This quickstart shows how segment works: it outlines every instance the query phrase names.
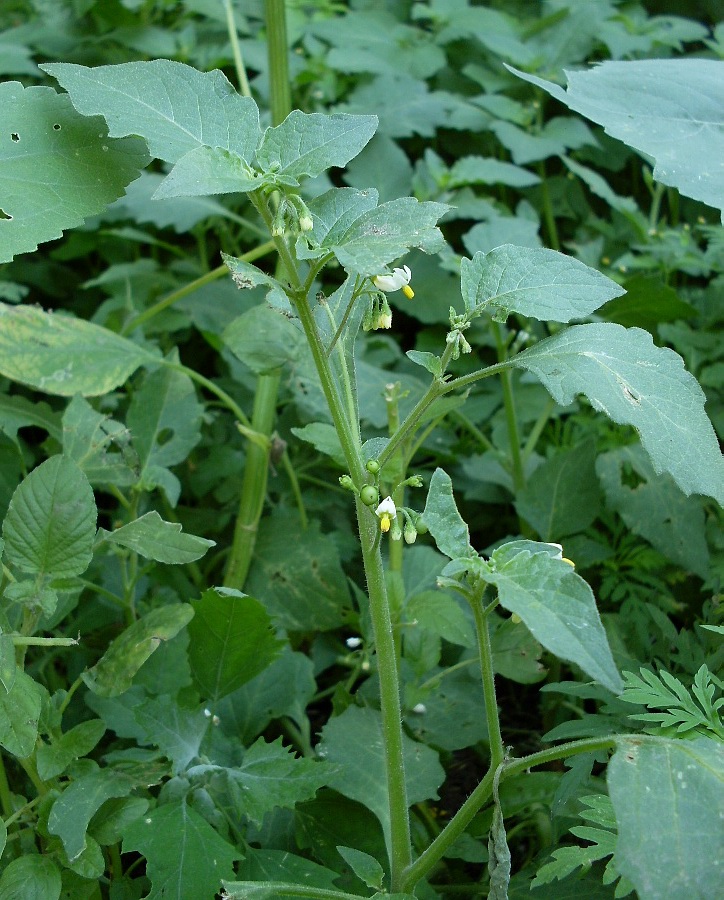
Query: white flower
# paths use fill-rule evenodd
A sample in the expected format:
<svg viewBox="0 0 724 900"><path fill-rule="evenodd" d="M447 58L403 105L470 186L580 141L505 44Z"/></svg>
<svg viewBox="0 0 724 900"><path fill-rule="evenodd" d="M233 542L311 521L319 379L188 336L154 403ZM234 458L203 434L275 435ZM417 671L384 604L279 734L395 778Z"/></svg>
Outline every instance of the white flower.
<svg viewBox="0 0 724 900"><path fill-rule="evenodd" d="M427 711L427 707L422 703L418 703L412 708L412 712L418 715L424 715Z"/></svg>
<svg viewBox="0 0 724 900"><path fill-rule="evenodd" d="M402 289L405 296L409 299L414 298L414 292L409 286L411 279L411 271L409 267L405 266L401 268L394 268L392 275L379 275L372 278L373 284L380 290L386 292L393 292Z"/></svg>
<svg viewBox="0 0 724 900"><path fill-rule="evenodd" d="M346 639L346 644L349 649L356 649L360 647L362 643L362 638L354 636Z"/></svg>
<svg viewBox="0 0 724 900"><path fill-rule="evenodd" d="M395 505L391 497L388 496L380 503L375 511L376 514L380 520L381 532L387 532L390 530L391 520L396 518L397 514Z"/></svg>

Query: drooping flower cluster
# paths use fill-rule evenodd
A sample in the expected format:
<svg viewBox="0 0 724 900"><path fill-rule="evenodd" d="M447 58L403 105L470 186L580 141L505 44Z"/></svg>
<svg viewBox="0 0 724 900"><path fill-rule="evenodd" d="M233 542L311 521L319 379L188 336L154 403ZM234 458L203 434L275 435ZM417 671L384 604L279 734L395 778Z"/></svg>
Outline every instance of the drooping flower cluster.
<svg viewBox="0 0 724 900"><path fill-rule="evenodd" d="M369 307L364 317L362 325L365 331L384 329L390 329L392 322L392 312L384 294L402 290L406 297L411 300L414 296L414 292L410 286L412 274L408 266L394 268L391 274L376 275L371 278L372 283L379 293L373 294Z"/></svg>

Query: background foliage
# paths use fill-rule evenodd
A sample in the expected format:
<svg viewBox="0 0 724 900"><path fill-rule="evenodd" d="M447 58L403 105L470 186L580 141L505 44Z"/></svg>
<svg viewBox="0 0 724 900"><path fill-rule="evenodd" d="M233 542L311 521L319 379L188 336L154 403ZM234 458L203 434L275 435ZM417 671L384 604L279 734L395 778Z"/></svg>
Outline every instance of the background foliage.
<svg viewBox="0 0 724 900"><path fill-rule="evenodd" d="M499 809L505 816L513 873L507 896L668 897L715 896L718 833L709 818L722 784L721 458L704 439L707 415L722 438L722 179L700 180L719 150L722 122L660 73L685 58L698 76L724 57L724 31L713 3L679 4L565 0L474 5L465 1L287 4L293 105L307 113L354 113L357 130L313 119L329 155L287 149L301 118L259 145L273 105L263 5L215 0L8 0L0 13L0 300L0 498L4 545L0 623L1 897L213 897L227 880L229 896L276 896L235 883L291 882L364 896L385 888L389 827L372 631L342 453L312 361L277 288L268 231L241 188L250 153L279 185L298 185L315 218L313 237L336 257L316 287L344 311L343 266L372 276L403 253L414 275L415 300L391 294L393 329L364 333L356 345L357 404L364 438L375 442L422 397L449 328L449 308L472 315L466 337L475 349L450 363L455 379L523 350L509 378L479 381L431 406L409 452L431 496L406 500L425 515L432 536L390 551L388 584L399 651L413 845L420 853L481 780L489 753L471 613L453 589L437 585L470 544L492 559L502 608L490 619L504 740L518 757L554 742L629 731L611 759L595 751L500 785L499 802L481 810L415 895L502 896ZM600 641L595 652L550 640L571 622L569 607L526 618L520 594L574 575L533 542L559 542L591 588L575 588ZM631 140L620 113L635 114L648 77L707 129L673 162L665 156L671 113ZM595 322L598 360L614 351L637 390L622 400L617 376L595 393L581 381L578 323ZM229 576L245 480L254 471L260 517L247 575ZM359 230L334 231L329 189L344 187ZM228 89L239 72L227 26L230 12L255 103ZM594 102L631 60L641 67L603 114ZM415 221L417 242L368 237L382 223L404 230ZM126 70L89 68L156 59L141 83ZM173 93L179 71L198 106ZM274 415L262 421L263 391L272 391ZM688 836L677 857L667 841L672 832ZM126 101L99 102L99 83ZM520 444L511 441L509 390ZM562 74L594 62L606 64L568 78ZM321 256L301 241L298 258ZM504 284L513 263L527 271Z"/></svg>

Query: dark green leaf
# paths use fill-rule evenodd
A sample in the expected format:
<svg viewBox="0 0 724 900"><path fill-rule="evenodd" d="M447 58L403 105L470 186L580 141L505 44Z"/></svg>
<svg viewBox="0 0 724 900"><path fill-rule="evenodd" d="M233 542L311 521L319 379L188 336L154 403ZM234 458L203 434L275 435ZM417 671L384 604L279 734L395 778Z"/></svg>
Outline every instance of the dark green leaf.
<svg viewBox="0 0 724 900"><path fill-rule="evenodd" d="M10 861L0 877L0 896L5 900L56 900L60 897L62 885L60 871L53 860L49 857L36 854L27 854Z"/></svg>
<svg viewBox="0 0 724 900"><path fill-rule="evenodd" d="M152 511L110 533L101 528L101 533L107 542L125 547L145 558L169 564L184 564L200 559L215 542L195 535L183 533L181 524L165 522L156 511Z"/></svg>
<svg viewBox="0 0 724 900"><path fill-rule="evenodd" d="M433 474L423 515L423 519L441 552L453 559L473 555L475 552L470 544L468 527L459 514L453 495L451 478L439 467Z"/></svg>

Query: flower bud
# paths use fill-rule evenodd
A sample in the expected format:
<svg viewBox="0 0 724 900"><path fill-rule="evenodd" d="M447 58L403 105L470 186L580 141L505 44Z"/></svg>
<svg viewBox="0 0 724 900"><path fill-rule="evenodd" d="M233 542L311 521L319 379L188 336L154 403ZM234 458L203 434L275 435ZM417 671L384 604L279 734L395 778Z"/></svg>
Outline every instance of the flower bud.
<svg viewBox="0 0 724 900"><path fill-rule="evenodd" d="M352 478L347 474L339 477L339 483L341 487L352 492L357 492Z"/></svg>

